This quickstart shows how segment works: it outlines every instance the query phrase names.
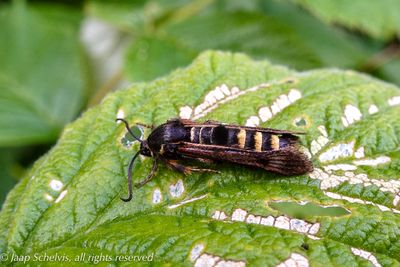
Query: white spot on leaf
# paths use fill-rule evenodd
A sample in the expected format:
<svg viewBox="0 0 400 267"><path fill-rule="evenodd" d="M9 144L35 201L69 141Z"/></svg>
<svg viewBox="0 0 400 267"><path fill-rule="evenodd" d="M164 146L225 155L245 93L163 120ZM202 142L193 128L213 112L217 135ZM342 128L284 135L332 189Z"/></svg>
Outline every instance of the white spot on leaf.
<svg viewBox="0 0 400 267"><path fill-rule="evenodd" d="M248 212L242 209L237 209L233 212L232 217L232 221L244 221L246 217L247 213Z"/></svg>
<svg viewBox="0 0 400 267"><path fill-rule="evenodd" d="M61 181L53 179L54 180L51 180L49 185L52 190L56 191L60 191L62 189L63 185L63 183Z"/></svg>
<svg viewBox="0 0 400 267"><path fill-rule="evenodd" d="M345 106L344 113L344 117L342 117L342 120L345 127L361 119L362 118L362 114L358 108L352 105L349 104Z"/></svg>
<svg viewBox="0 0 400 267"><path fill-rule="evenodd" d="M389 157L385 156L381 156L375 159L370 159L356 160L352 162L356 165L374 166L378 166L376 165L388 163L392 160Z"/></svg>
<svg viewBox="0 0 400 267"><path fill-rule="evenodd" d="M355 158L363 158L365 156L364 151L364 147L359 147L361 148L358 148L354 154Z"/></svg>
<svg viewBox="0 0 400 267"><path fill-rule="evenodd" d="M308 267L309 265L308 259L300 254L296 253L292 253L288 259L281 263L276 266L277 267Z"/></svg>
<svg viewBox="0 0 400 267"><path fill-rule="evenodd" d="M333 147L322 153L319 157L319 158L321 162L330 161L340 158L345 157L349 157L353 155L354 146L355 142L353 141L349 143L339 144Z"/></svg>
<svg viewBox="0 0 400 267"><path fill-rule="evenodd" d="M190 118L192 115L193 110L189 106L185 106L180 108L180 113L179 117L183 119L190 119Z"/></svg>
<svg viewBox="0 0 400 267"><path fill-rule="evenodd" d="M293 103L297 101L297 100L301 99L302 95L300 91L296 89L292 89L289 91L288 98L291 103Z"/></svg>
<svg viewBox="0 0 400 267"><path fill-rule="evenodd" d="M262 122L264 122L270 119L271 117L272 119L272 113L269 108L270 107L262 107L261 109L260 107L258 114Z"/></svg>
<svg viewBox="0 0 400 267"><path fill-rule="evenodd" d="M385 206L371 202L372 201L366 201L361 199L344 196L336 193L330 192L324 192L325 195L329 197L334 199L343 200L347 201L351 203L365 204L372 205L377 207L382 211L391 211L395 213L400 213L400 211L392 208L389 208Z"/></svg>
<svg viewBox="0 0 400 267"><path fill-rule="evenodd" d="M184 185L182 180L180 179L179 179L176 184L170 185L169 187L170 193L172 197L177 198L181 196L184 191Z"/></svg>
<svg viewBox="0 0 400 267"><path fill-rule="evenodd" d="M66 190L64 190L64 192L63 190L55 201L55 203L59 203L66 195L68 191Z"/></svg>
<svg viewBox="0 0 400 267"><path fill-rule="evenodd" d="M400 104L400 96L395 96L393 97L389 99L388 98L388 103L390 106L394 106Z"/></svg>
<svg viewBox="0 0 400 267"><path fill-rule="evenodd" d="M161 202L162 200L162 195L160 189L156 188L153 192L152 201L154 204L157 204Z"/></svg>
<svg viewBox="0 0 400 267"><path fill-rule="evenodd" d="M317 128L320 132L322 135L322 136L327 137L328 137L328 135L326 129L324 125L319 125Z"/></svg>
<svg viewBox="0 0 400 267"><path fill-rule="evenodd" d="M48 194L44 194L45 198L49 201L53 201L55 199L53 197Z"/></svg>
<svg viewBox="0 0 400 267"><path fill-rule="evenodd" d="M193 202L204 198L208 195L207 194L197 197L186 200L183 201L177 204L168 206L169 209L173 209L188 203Z"/></svg>
<svg viewBox="0 0 400 267"><path fill-rule="evenodd" d="M377 260L375 256L371 253L367 251L355 248L351 248L351 250L354 255L359 256L371 262L374 267L381 267L380 263Z"/></svg>
<svg viewBox="0 0 400 267"><path fill-rule="evenodd" d="M190 259L192 262L196 260L200 255L204 249L204 244L200 243L201 244L196 244L192 249L190 253Z"/></svg>
<svg viewBox="0 0 400 267"><path fill-rule="evenodd" d="M125 118L125 113L123 109L119 109L117 113L116 119L117 118L121 118L121 119ZM117 123L121 123L121 121L117 121Z"/></svg>
<svg viewBox="0 0 400 267"><path fill-rule="evenodd" d="M280 216L276 218L274 226L278 228L285 229L290 229L290 219L288 217L284 216Z"/></svg>
<svg viewBox="0 0 400 267"><path fill-rule="evenodd" d="M379 110L377 106L372 104L372 106L371 104L368 110L369 114L374 114L378 112Z"/></svg>
<svg viewBox="0 0 400 267"><path fill-rule="evenodd" d="M251 117L247 119L245 126L255 127L259 125L260 123L260 119L256 116L251 116Z"/></svg>

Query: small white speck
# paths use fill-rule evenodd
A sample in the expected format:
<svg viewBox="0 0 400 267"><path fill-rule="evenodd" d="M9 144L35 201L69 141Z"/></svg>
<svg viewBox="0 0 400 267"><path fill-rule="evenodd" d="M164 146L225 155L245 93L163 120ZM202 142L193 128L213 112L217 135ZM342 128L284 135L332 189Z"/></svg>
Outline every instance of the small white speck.
<svg viewBox="0 0 400 267"><path fill-rule="evenodd" d="M357 158L363 158L365 156L364 151L364 147L361 147L357 149L354 155L356 159Z"/></svg>
<svg viewBox="0 0 400 267"><path fill-rule="evenodd" d="M400 196L399 195L395 195L393 202L393 205L396 206L397 206L400 200Z"/></svg>
<svg viewBox="0 0 400 267"><path fill-rule="evenodd" d="M216 101L217 103L217 100L214 94L214 90L210 92L206 95L205 100L208 104L209 105L211 105L215 103Z"/></svg>
<svg viewBox="0 0 400 267"><path fill-rule="evenodd" d="M252 214L251 214L247 217L246 222L248 223L259 224L261 219L261 216L256 216Z"/></svg>
<svg viewBox="0 0 400 267"><path fill-rule="evenodd" d="M309 263L307 258L297 253L292 253L288 259L281 263L276 266L277 267L309 267Z"/></svg>
<svg viewBox="0 0 400 267"><path fill-rule="evenodd" d="M321 238L311 235L306 235L311 239L316 240L320 240Z"/></svg>
<svg viewBox="0 0 400 267"><path fill-rule="evenodd" d="M53 201L55 199L53 197L48 194L44 194L45 198L49 201Z"/></svg>
<svg viewBox="0 0 400 267"><path fill-rule="evenodd" d="M260 107L258 114L261 119L262 122L264 122L271 118L272 118L272 114L269 108L270 107L262 107L261 109Z"/></svg>
<svg viewBox="0 0 400 267"><path fill-rule="evenodd" d="M223 92L220 87L218 87L214 90L214 94L217 100L221 100L221 99L225 98L225 96Z"/></svg>
<svg viewBox="0 0 400 267"><path fill-rule="evenodd" d="M244 210L239 208L240 209L237 209L233 212L232 217L232 221L244 221L246 217L247 213L248 212Z"/></svg>
<svg viewBox="0 0 400 267"><path fill-rule="evenodd" d="M391 158L386 156L381 156L375 159L370 159L356 160L352 162L356 165L374 166L378 166L376 165L388 163L391 161Z"/></svg>
<svg viewBox="0 0 400 267"><path fill-rule="evenodd" d="M285 229L290 229L290 219L288 217L284 216L280 216L276 218L274 226L278 228Z"/></svg>
<svg viewBox="0 0 400 267"><path fill-rule="evenodd" d="M188 203L190 203L204 198L208 195L206 194L198 197L197 197L185 200L177 204L168 206L169 209L173 209Z"/></svg>
<svg viewBox="0 0 400 267"><path fill-rule="evenodd" d="M33 176L32 175L31 180L34 180L35 178L35 176Z"/></svg>
<svg viewBox="0 0 400 267"><path fill-rule="evenodd" d="M321 145L319 146L324 147L329 141L330 140L326 137L324 136L320 136L317 138L317 142Z"/></svg>
<svg viewBox="0 0 400 267"><path fill-rule="evenodd" d="M260 119L256 116L251 116L248 120L247 118L246 125L246 126L255 127L259 125L260 123Z"/></svg>
<svg viewBox="0 0 400 267"><path fill-rule="evenodd" d="M275 221L275 218L273 216L269 216L267 217L262 217L260 223L260 224L268 226L273 226Z"/></svg>
<svg viewBox="0 0 400 267"><path fill-rule="evenodd" d="M152 202L155 204L157 204L161 202L162 200L162 195L160 189L158 189L158 188L154 190L153 193Z"/></svg>
<svg viewBox="0 0 400 267"><path fill-rule="evenodd" d="M241 91L240 90L239 88L235 86L235 87L232 88L231 91L232 94L237 94Z"/></svg>
<svg viewBox="0 0 400 267"><path fill-rule="evenodd" d="M280 112L281 111L277 103L275 101L271 106L271 110L273 115L274 115Z"/></svg>
<svg viewBox="0 0 400 267"><path fill-rule="evenodd" d="M320 144L315 140L312 140L310 149L312 154L314 155L319 152L322 148Z"/></svg>
<svg viewBox="0 0 400 267"><path fill-rule="evenodd" d="M64 190L64 192L63 190L55 201L55 203L59 203L66 195L68 191L66 190Z"/></svg>
<svg viewBox="0 0 400 267"><path fill-rule="evenodd" d="M215 266L216 267L244 267L246 266L245 262L241 261L228 261L222 260L218 262Z"/></svg>
<svg viewBox="0 0 400 267"><path fill-rule="evenodd" d="M196 261L194 266L197 267L210 267L215 266L215 265L220 259L219 257L207 254L203 254L199 257L198 257Z"/></svg>
<svg viewBox="0 0 400 267"><path fill-rule="evenodd" d="M298 231L296 232L306 233L308 232L311 226L312 225L302 220L296 219L291 219L290 222L290 229L293 230Z"/></svg>
<svg viewBox="0 0 400 267"><path fill-rule="evenodd" d="M378 112L379 110L377 106L372 104L373 105L370 105L368 112L369 110L369 114L374 114Z"/></svg>
<svg viewBox="0 0 400 267"><path fill-rule="evenodd" d="M362 115L359 109L356 107L352 105L349 104L345 106L344 114L347 120L348 124L351 124L361 119L362 117Z"/></svg>
<svg viewBox="0 0 400 267"><path fill-rule="evenodd" d="M171 196L175 198L180 197L184 191L184 185L182 180L180 179L179 179L176 184L170 185L169 188Z"/></svg>
<svg viewBox="0 0 400 267"><path fill-rule="evenodd" d="M287 95L283 94L281 95L277 98L276 103L278 106L280 110L282 110L288 106L290 105L290 103Z"/></svg>
<svg viewBox="0 0 400 267"><path fill-rule="evenodd" d="M319 158L321 162L330 161L338 158L345 157L349 157L353 155L353 151L355 142L353 141L349 143L339 144L333 147L332 147L325 152L320 155Z"/></svg>
<svg viewBox="0 0 400 267"><path fill-rule="evenodd" d="M327 137L328 137L328 135L326 129L324 125L319 125L317 128L320 132L322 135L322 136Z"/></svg>
<svg viewBox="0 0 400 267"><path fill-rule="evenodd" d="M320 223L316 223L312 225L308 232L309 234L313 235L317 234L320 228Z"/></svg>
<svg viewBox="0 0 400 267"><path fill-rule="evenodd" d="M367 251L355 248L351 248L352 253L357 256L361 257L371 262L374 267L381 267L381 265L377 260L375 256L371 253Z"/></svg>
<svg viewBox="0 0 400 267"><path fill-rule="evenodd" d="M117 113L117 118L123 119L124 117L125 119L125 113L123 109L119 109ZM121 121L116 122L119 123L121 123Z"/></svg>
<svg viewBox="0 0 400 267"><path fill-rule="evenodd" d="M299 100L302 96L302 95L300 91L296 89L292 89L289 91L288 98L291 103L297 102L295 101Z"/></svg>
<svg viewBox="0 0 400 267"><path fill-rule="evenodd" d="M197 106L195 109L194 114L196 115L200 114L203 110L200 106Z"/></svg>
<svg viewBox="0 0 400 267"><path fill-rule="evenodd" d="M222 84L220 88L222 92L226 95L231 95L231 92L226 84Z"/></svg>
<svg viewBox="0 0 400 267"><path fill-rule="evenodd" d="M192 249L190 253L190 259L192 262L196 260L200 255L204 249L204 244L200 243L201 244L196 244Z"/></svg>
<svg viewBox="0 0 400 267"><path fill-rule="evenodd" d="M53 181L52 179L49 185L52 190L56 191L60 191L62 188L63 187L63 183L61 181L53 179Z"/></svg>
<svg viewBox="0 0 400 267"><path fill-rule="evenodd" d="M180 118L185 119L190 119L191 116L193 111L189 106L185 106L180 108Z"/></svg>
<svg viewBox="0 0 400 267"><path fill-rule="evenodd" d="M349 125L349 123L345 117L341 117L342 122L344 126L344 127L348 127Z"/></svg>
<svg viewBox="0 0 400 267"><path fill-rule="evenodd" d="M338 164L334 165L330 165L324 166L324 170L335 170L333 171L341 170L345 171L356 170L357 168L356 166L349 164Z"/></svg>
<svg viewBox="0 0 400 267"><path fill-rule="evenodd" d="M400 104L400 96L395 96L389 99L388 98L388 103L391 107L392 106Z"/></svg>

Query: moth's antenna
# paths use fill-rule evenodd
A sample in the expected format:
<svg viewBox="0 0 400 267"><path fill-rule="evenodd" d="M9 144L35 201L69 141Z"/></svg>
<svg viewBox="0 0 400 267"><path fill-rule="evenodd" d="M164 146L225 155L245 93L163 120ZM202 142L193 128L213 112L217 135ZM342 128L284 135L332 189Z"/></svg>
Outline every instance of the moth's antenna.
<svg viewBox="0 0 400 267"><path fill-rule="evenodd" d="M142 143L144 141L142 140L135 135L131 130L128 123L125 119L119 118L117 118L116 121L119 122L117 121L122 121L124 123L127 130L136 140Z"/></svg>
<svg viewBox="0 0 400 267"><path fill-rule="evenodd" d="M132 198L133 197L132 180L132 172L133 164L135 160L139 154L140 151L138 151L132 158L129 164L128 171L128 196L127 198L123 198L121 197L120 199L125 202L129 202Z"/></svg>

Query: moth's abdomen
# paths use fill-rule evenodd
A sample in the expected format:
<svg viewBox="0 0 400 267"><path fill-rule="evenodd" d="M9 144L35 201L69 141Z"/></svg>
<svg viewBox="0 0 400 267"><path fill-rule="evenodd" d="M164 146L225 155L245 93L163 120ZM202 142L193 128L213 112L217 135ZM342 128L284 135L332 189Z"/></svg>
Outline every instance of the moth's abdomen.
<svg viewBox="0 0 400 267"><path fill-rule="evenodd" d="M219 125L217 126L195 126L190 128L190 142L207 145L215 145L240 148L248 150L261 151L278 150L297 143L298 137L291 134L272 134L267 132L247 129L239 127L227 127L223 125Z"/></svg>

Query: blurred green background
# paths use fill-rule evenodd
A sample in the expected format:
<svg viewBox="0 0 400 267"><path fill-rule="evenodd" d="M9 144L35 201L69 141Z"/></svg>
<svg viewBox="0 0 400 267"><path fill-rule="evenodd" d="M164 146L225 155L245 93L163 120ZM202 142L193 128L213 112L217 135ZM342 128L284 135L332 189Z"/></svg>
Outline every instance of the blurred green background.
<svg viewBox="0 0 400 267"><path fill-rule="evenodd" d="M0 205L4 200L7 193L32 165L34 161L53 146L65 124L75 119L87 108L98 103L109 92L123 87L133 82L150 80L166 74L175 68L187 65L203 50L213 49L243 52L256 59L265 59L300 70L324 67L337 67L361 71L395 84L400 85L400 1L396 0L263 0L204 0L70 1L15 1L0 1Z"/></svg>

